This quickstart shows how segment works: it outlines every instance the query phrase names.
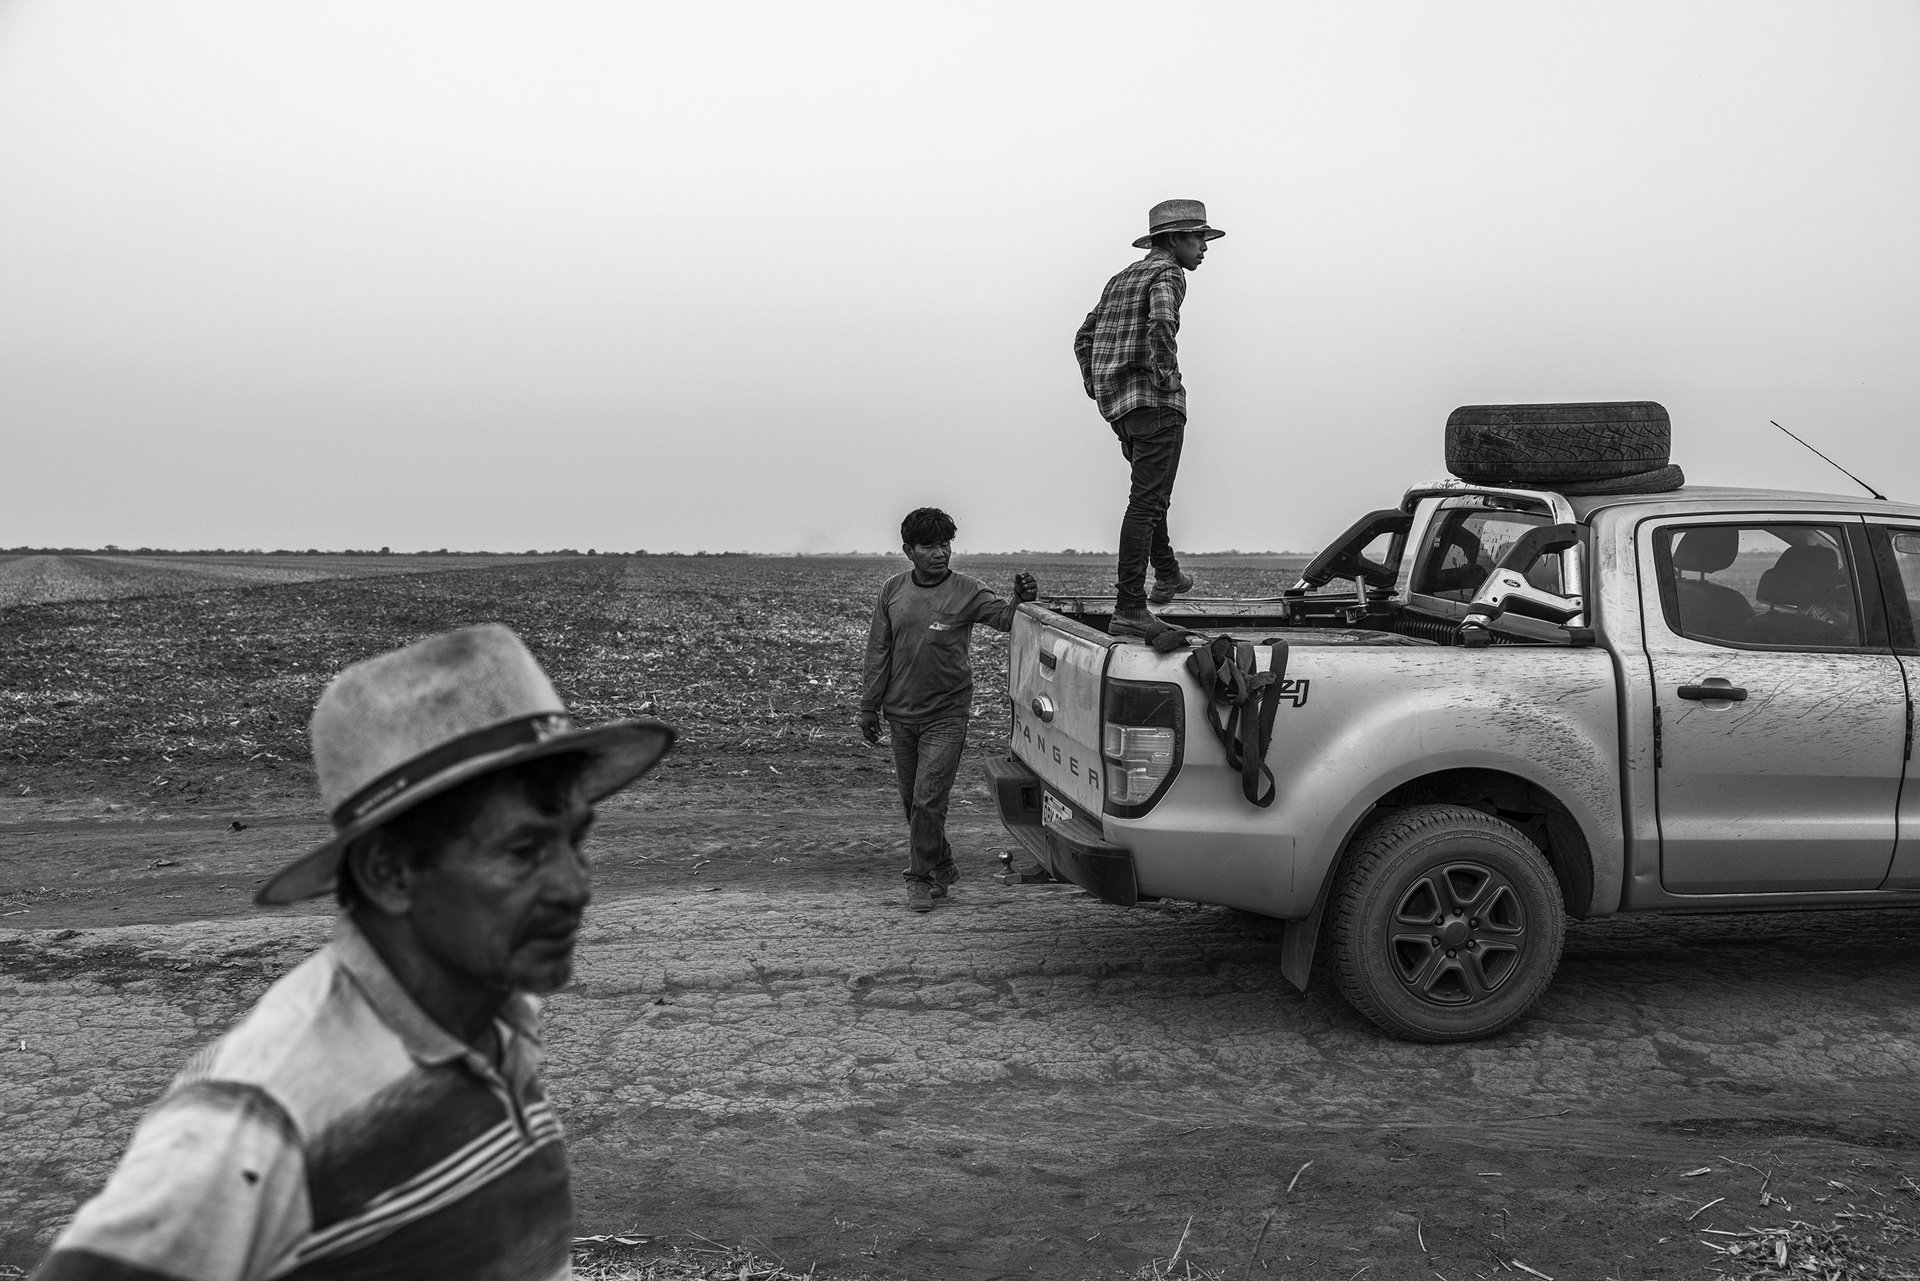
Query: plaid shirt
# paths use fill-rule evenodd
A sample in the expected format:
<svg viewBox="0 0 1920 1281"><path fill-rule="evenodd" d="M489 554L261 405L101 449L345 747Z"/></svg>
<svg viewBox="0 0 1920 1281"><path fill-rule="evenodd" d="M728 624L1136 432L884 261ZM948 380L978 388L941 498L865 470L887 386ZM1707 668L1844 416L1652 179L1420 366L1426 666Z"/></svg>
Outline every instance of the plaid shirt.
<svg viewBox="0 0 1920 1281"><path fill-rule="evenodd" d="M1186 414L1186 396L1177 365L1176 337L1179 325L1179 310L1187 289L1185 274L1167 250L1156 248L1112 278L1077 333L1074 347L1087 395L1096 401L1103 418L1113 423L1132 410L1145 407L1167 408Z"/></svg>

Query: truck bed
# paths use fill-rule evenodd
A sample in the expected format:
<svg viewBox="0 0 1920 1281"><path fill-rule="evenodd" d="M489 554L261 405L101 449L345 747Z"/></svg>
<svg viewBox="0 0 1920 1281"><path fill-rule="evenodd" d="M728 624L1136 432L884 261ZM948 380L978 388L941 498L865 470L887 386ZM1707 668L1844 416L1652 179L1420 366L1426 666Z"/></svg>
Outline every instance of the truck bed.
<svg viewBox="0 0 1920 1281"><path fill-rule="evenodd" d="M1355 596L1242 598L1179 598L1173 605L1153 611L1166 623L1207 636L1230 634L1249 639L1282 636L1295 645L1434 645L1437 641L1392 630L1390 616L1383 613L1368 614L1366 621L1380 625L1369 627L1347 625L1342 614L1355 608ZM1089 638L1110 640L1111 598L1063 596L1044 596L1036 603L1074 624Z"/></svg>

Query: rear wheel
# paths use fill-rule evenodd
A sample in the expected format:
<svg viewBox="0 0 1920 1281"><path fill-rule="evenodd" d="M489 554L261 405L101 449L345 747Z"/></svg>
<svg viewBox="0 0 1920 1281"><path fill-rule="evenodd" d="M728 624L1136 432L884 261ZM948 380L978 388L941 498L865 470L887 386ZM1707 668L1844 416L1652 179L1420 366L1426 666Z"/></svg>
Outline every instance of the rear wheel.
<svg viewBox="0 0 1920 1281"><path fill-rule="evenodd" d="M1469 1040L1491 1035L1520 1018L1539 1000L1553 977L1564 941L1565 919L1559 887L1538 850L1515 827L1478 811L1452 805L1422 805L1383 818L1358 839L1337 884L1329 952L1337 983L1348 1002L1383 1029L1404 1039L1429 1042Z"/></svg>

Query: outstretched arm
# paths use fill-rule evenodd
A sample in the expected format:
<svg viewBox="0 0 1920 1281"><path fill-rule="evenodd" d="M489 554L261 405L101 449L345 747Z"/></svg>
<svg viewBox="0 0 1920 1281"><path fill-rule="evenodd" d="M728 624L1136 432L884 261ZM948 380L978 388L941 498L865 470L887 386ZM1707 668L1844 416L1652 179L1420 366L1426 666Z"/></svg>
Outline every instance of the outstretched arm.
<svg viewBox="0 0 1920 1281"><path fill-rule="evenodd" d="M1021 570L1014 578L1014 602L1004 599L982 586L969 603L967 615L973 623L989 626L1003 632L1009 631L1019 603L1037 599L1037 582L1030 573Z"/></svg>

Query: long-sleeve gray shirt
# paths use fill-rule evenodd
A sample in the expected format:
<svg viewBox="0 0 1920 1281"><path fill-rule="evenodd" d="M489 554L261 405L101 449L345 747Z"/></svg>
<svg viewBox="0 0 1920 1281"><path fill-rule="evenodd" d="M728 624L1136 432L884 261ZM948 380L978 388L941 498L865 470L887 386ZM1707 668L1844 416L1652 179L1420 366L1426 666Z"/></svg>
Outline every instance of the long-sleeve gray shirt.
<svg viewBox="0 0 1920 1281"><path fill-rule="evenodd" d="M918 585L910 571L894 575L882 587L873 617L866 649L862 712L882 712L891 719L917 723L969 714L972 690L969 644L973 625L982 624L1008 632L1016 607L970 576L954 571L933 587Z"/></svg>

